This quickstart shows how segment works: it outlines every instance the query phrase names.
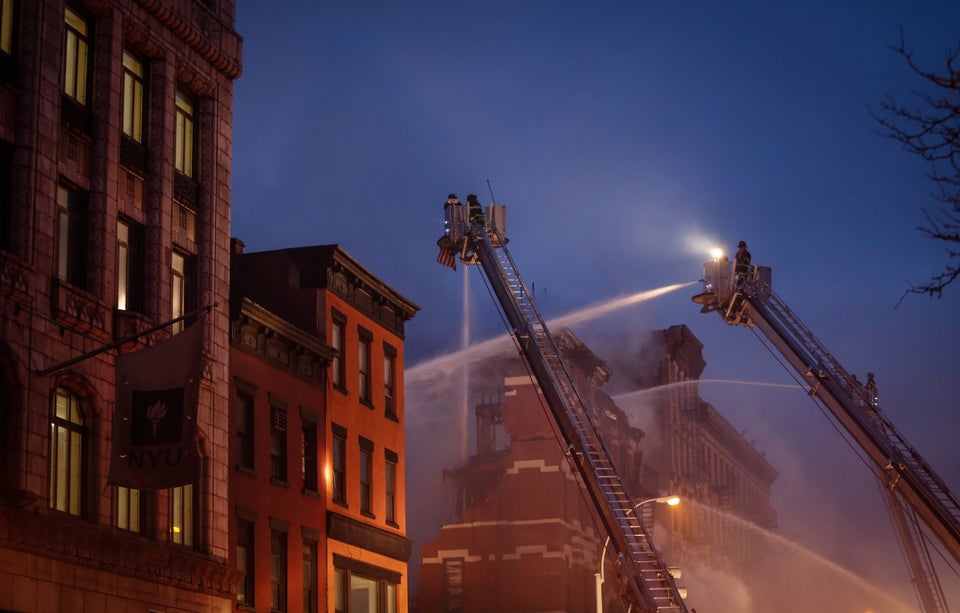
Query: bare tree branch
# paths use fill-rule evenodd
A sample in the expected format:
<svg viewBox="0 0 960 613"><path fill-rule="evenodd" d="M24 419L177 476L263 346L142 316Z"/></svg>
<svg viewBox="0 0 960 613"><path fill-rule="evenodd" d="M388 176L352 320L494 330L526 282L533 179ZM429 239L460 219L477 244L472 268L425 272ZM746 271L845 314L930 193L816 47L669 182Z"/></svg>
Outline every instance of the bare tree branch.
<svg viewBox="0 0 960 613"><path fill-rule="evenodd" d="M899 44L888 46L904 59L909 69L920 79L923 88L912 90L913 101L909 106L896 101L888 96L881 101L879 112L868 110L881 127L880 134L897 142L909 153L918 156L930 166L927 176L935 186L930 196L939 205L934 209L922 208L927 223L916 229L925 237L945 243L947 260L943 271L933 275L926 282L914 285L910 283L901 300L909 294L924 294L940 299L945 288L960 277L960 44L946 51L944 68L939 71L928 71L917 64L907 47L901 30Z"/></svg>

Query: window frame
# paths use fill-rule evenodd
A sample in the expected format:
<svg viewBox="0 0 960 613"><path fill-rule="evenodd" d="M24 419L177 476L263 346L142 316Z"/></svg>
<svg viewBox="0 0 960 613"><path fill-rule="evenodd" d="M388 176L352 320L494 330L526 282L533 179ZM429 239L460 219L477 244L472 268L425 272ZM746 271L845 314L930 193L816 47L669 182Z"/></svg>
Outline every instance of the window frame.
<svg viewBox="0 0 960 613"><path fill-rule="evenodd" d="M197 488L193 482L185 485L168 489L168 530L170 537L170 542L187 547L195 547L198 541L196 532L198 507L197 502Z"/></svg>
<svg viewBox="0 0 960 613"><path fill-rule="evenodd" d="M345 316L334 309L331 316L331 334L330 345L335 351L330 367L331 371L331 381L334 388L345 393L347 390L346 386L345 367L345 332L347 324L347 320Z"/></svg>
<svg viewBox="0 0 960 613"><path fill-rule="evenodd" d="M196 156L197 152L196 123L196 110L197 104L196 97L182 88L178 88L175 97L175 135L174 168L182 175L192 179L195 177Z"/></svg>
<svg viewBox="0 0 960 613"><path fill-rule="evenodd" d="M373 441L362 436L359 436L359 467L358 471L360 500L360 514L370 517L374 517L373 509L374 497L373 493L374 489L374 445Z"/></svg>
<svg viewBox="0 0 960 613"><path fill-rule="evenodd" d="M59 182L57 189L57 225L56 248L56 272L57 278L78 288L86 290L87 280L87 240L88 206L87 193Z"/></svg>
<svg viewBox="0 0 960 613"><path fill-rule="evenodd" d="M397 505L398 469L399 457L397 453L389 449L385 449L384 462L385 460L384 487L384 494L385 510L384 519L387 524L396 527L399 525L397 519Z"/></svg>
<svg viewBox="0 0 960 613"><path fill-rule="evenodd" d="M123 136L140 145L144 145L145 123L147 115L146 108L148 98L146 94L146 69L147 63L136 54L126 49L122 52L121 69L121 132Z"/></svg>
<svg viewBox="0 0 960 613"><path fill-rule="evenodd" d="M64 28L62 69L62 92L74 102L84 108L88 107L92 55L89 42L92 38L92 23L88 17L76 9L70 6L64 6Z"/></svg>
<svg viewBox="0 0 960 613"><path fill-rule="evenodd" d="M348 472L346 452L347 440L347 429L332 423L331 461L331 473L332 477L331 490L331 499L333 503L347 507L347 476Z"/></svg>
<svg viewBox="0 0 960 613"><path fill-rule="evenodd" d="M287 556L288 544L288 532L271 528L270 553L271 567L270 571L271 603L271 612L285 613L287 610L289 581Z"/></svg>
<svg viewBox="0 0 960 613"><path fill-rule="evenodd" d="M79 517L83 517L83 501L85 482L85 462L87 430L84 406L84 399L66 387L58 386L52 396L50 419L50 454L48 460L48 505L51 509ZM61 411L61 399L66 402L65 411Z"/></svg>
<svg viewBox="0 0 960 613"><path fill-rule="evenodd" d="M373 336L372 332L358 325L358 349L357 353L358 377L358 399L361 404L373 409L372 388L372 356Z"/></svg>
<svg viewBox="0 0 960 613"><path fill-rule="evenodd" d="M237 385L234 397L237 420L235 432L235 437L237 448L237 466L251 471L255 471L255 446L256 442L255 413L255 392L245 386Z"/></svg>
<svg viewBox="0 0 960 613"><path fill-rule="evenodd" d="M317 423L306 420L302 420L301 427L301 475L304 492L317 493L319 485L318 460L318 427Z"/></svg>
<svg viewBox="0 0 960 613"><path fill-rule="evenodd" d="M397 411L396 392L398 353L396 349L387 343L383 343L383 348L384 354L383 358L384 380L384 411L385 417L394 421L399 421L399 416Z"/></svg>
<svg viewBox="0 0 960 613"><path fill-rule="evenodd" d="M288 484L288 416L286 404L279 402L275 399L270 400L270 479L273 484Z"/></svg>
<svg viewBox="0 0 960 613"><path fill-rule="evenodd" d="M255 521L238 516L237 521L237 570L241 572L241 577L238 582L237 593L237 603L246 606L255 606L256 568L255 544L256 526Z"/></svg>
<svg viewBox="0 0 960 613"><path fill-rule="evenodd" d="M116 309L123 311L142 312L144 307L143 292L143 277L144 271L143 248L143 227L139 224L124 217L120 216L117 221L117 266L116 270L117 282Z"/></svg>
<svg viewBox="0 0 960 613"><path fill-rule="evenodd" d="M142 525L142 493L139 489L129 488L122 486L117 486L114 488L115 496L115 525L119 528L136 533L141 533Z"/></svg>

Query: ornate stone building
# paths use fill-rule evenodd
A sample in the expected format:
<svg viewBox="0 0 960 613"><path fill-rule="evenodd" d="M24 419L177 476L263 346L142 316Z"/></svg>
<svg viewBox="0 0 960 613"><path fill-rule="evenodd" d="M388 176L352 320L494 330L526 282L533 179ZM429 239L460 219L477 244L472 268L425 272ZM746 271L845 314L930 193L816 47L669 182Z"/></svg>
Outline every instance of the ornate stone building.
<svg viewBox="0 0 960 613"><path fill-rule="evenodd" d="M228 449L228 282L233 82L241 73L241 39L234 30L234 0L0 0L0 450L0 609L21 611L138 610L230 611L237 575L229 563ZM158 327L153 333L78 361L73 359L182 315L203 325L203 366L197 422L200 469L190 484L168 489L136 490L108 484L118 352L136 350L179 331L185 322Z"/></svg>

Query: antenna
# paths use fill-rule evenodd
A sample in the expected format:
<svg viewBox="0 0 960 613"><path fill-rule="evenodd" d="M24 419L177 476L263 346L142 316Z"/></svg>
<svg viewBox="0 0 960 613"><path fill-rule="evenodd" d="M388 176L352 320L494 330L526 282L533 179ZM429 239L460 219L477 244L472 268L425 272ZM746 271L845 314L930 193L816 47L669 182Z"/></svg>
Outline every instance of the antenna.
<svg viewBox="0 0 960 613"><path fill-rule="evenodd" d="M486 179L487 186L491 196L491 202L496 205L496 201L492 188L492 184L490 180Z"/></svg>

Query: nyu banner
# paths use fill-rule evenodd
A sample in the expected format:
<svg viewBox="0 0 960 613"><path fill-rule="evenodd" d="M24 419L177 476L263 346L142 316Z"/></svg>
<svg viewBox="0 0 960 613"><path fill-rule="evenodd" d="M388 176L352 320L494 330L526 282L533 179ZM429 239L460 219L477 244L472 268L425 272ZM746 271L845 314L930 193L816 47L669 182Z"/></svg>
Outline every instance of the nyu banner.
<svg viewBox="0 0 960 613"><path fill-rule="evenodd" d="M110 484L139 489L171 488L194 482L198 474L197 431L196 420L201 372L202 325L194 324L179 334L148 348L119 356L117 362L116 402L114 412L109 480Z"/></svg>

